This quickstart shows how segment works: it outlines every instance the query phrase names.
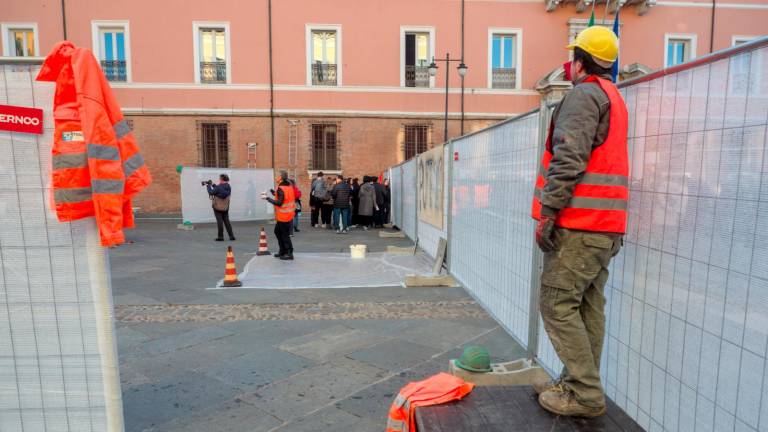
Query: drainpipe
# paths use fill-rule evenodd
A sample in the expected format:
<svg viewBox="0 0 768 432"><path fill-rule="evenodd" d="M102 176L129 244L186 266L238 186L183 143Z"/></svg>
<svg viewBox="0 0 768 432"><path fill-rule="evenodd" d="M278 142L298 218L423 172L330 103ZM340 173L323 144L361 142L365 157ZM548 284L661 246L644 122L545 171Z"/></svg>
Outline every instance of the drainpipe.
<svg viewBox="0 0 768 432"><path fill-rule="evenodd" d="M271 159L273 171L276 170L275 157L275 129L274 106L274 91L273 68L273 54L272 31L272 1L268 0L268 22L269 56L269 70L270 92L270 123L271 145Z"/></svg>
<svg viewBox="0 0 768 432"><path fill-rule="evenodd" d="M66 11L65 0L61 0L62 23L63 29L63 37L65 41L67 38L67 34L66 15Z"/></svg>
<svg viewBox="0 0 768 432"><path fill-rule="evenodd" d="M715 50L713 48L714 46L714 39L715 23L716 1L717 0L712 0L711 18L710 37L710 42L709 53L711 53Z"/></svg>

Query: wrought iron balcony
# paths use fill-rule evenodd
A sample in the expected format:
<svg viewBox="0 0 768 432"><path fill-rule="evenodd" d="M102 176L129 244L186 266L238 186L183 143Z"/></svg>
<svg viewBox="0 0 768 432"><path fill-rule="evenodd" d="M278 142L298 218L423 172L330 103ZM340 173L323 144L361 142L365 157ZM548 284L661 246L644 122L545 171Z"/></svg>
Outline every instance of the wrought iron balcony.
<svg viewBox="0 0 768 432"><path fill-rule="evenodd" d="M113 61L101 60L101 67L108 81L117 82L123 82L127 81L127 77L126 62L122 61L112 60Z"/></svg>
<svg viewBox="0 0 768 432"><path fill-rule="evenodd" d="M312 65L312 85L329 86L337 86L337 64L321 64L317 63Z"/></svg>
<svg viewBox="0 0 768 432"><path fill-rule="evenodd" d="M202 83L226 83L227 81L226 62L222 61L218 61L214 62L200 62L200 79Z"/></svg>
<svg viewBox="0 0 768 432"><path fill-rule="evenodd" d="M423 66L405 65L405 87L429 87L430 83L430 78L427 66Z"/></svg>
<svg viewBox="0 0 768 432"><path fill-rule="evenodd" d="M516 68L492 68L492 88L505 89L512 89L516 88Z"/></svg>

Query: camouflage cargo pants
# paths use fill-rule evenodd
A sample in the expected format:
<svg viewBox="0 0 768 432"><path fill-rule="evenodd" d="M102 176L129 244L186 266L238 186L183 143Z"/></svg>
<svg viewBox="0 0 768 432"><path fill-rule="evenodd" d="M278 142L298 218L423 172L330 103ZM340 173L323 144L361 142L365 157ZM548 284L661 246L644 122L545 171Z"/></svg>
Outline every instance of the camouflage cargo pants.
<svg viewBox="0 0 768 432"><path fill-rule="evenodd" d="M543 271L541 279L540 308L545 328L564 367L561 377L564 385L574 393L577 400L584 405L594 407L604 406L605 401L599 370L605 329L604 300L603 289L608 277L607 268L612 257L618 253L622 243L621 236L556 228L554 235L556 250L544 254Z"/></svg>

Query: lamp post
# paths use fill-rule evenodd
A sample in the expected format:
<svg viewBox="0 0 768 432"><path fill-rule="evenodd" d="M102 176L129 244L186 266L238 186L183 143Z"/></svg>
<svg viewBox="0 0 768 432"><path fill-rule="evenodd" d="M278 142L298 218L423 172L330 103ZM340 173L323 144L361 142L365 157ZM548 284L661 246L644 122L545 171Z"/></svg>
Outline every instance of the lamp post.
<svg viewBox="0 0 768 432"><path fill-rule="evenodd" d="M442 59L435 59L433 56L432 62L428 68L429 75L433 77L436 76L438 68L436 62L445 62L446 64L445 100L444 134L444 142L448 142L448 117L449 73L449 67L451 62L461 62L457 68L459 76L463 79L467 72L468 68L461 59L450 59L450 53L446 53L446 58Z"/></svg>

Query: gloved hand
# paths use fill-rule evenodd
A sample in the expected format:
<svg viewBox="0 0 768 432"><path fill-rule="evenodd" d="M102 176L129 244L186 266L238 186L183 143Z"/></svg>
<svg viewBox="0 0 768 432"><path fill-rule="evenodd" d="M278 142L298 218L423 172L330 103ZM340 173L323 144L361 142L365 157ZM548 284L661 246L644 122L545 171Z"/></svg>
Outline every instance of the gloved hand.
<svg viewBox="0 0 768 432"><path fill-rule="evenodd" d="M536 241L540 249L544 252L549 252L555 249L555 246L553 238L553 233L555 225L555 221L558 210L547 206L542 206L540 219L536 227Z"/></svg>
<svg viewBox="0 0 768 432"><path fill-rule="evenodd" d="M536 227L536 241L542 252L549 252L555 249L554 242L552 238L554 227L555 218L542 215Z"/></svg>

